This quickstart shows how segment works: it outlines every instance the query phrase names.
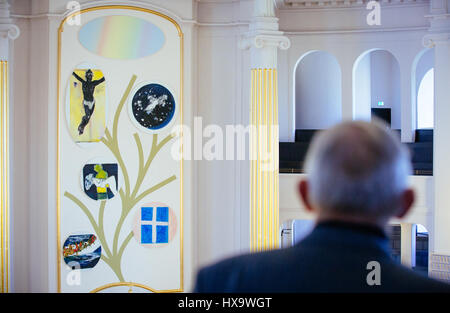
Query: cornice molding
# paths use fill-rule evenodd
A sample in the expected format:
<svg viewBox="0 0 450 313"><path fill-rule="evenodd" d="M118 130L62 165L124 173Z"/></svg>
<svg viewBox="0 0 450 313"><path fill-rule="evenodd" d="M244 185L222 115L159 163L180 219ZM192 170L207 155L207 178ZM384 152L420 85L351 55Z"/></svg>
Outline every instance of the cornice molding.
<svg viewBox="0 0 450 313"><path fill-rule="evenodd" d="M431 10L430 14L425 16L430 22L430 26L428 34L424 36L423 40L423 44L425 47L432 48L437 44L446 43L446 44L450 43L450 14L449 12L450 8L446 7L445 3L441 2L437 2L437 4L433 3L431 5Z"/></svg>
<svg viewBox="0 0 450 313"><path fill-rule="evenodd" d="M320 30L298 31L284 31L284 34L288 36L316 35L340 34L348 34L367 33L400 32L411 32L424 31L426 32L429 28L425 26L420 26L418 27L408 27L386 28L370 28L352 29L330 30Z"/></svg>
<svg viewBox="0 0 450 313"><path fill-rule="evenodd" d="M276 6L278 10L286 10L284 11L293 10L322 9L337 9L360 8L365 8L367 4L370 0L275 0ZM401 6L403 7L408 6L425 5L429 3L429 0L378 0L382 6Z"/></svg>

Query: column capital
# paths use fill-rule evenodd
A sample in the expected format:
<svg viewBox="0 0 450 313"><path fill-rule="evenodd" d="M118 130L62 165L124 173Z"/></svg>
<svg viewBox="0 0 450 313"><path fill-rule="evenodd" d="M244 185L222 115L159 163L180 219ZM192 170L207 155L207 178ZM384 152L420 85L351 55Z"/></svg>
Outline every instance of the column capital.
<svg viewBox="0 0 450 313"><path fill-rule="evenodd" d="M10 6L7 0L0 0L0 37L3 38L7 38L13 40L17 39L18 38L20 34L20 30L18 26L12 23L12 21L10 17L10 13L9 8Z"/></svg>
<svg viewBox="0 0 450 313"><path fill-rule="evenodd" d="M289 38L282 35L283 33L279 34L260 32L262 33L248 34L244 35L241 41L240 45L241 49L247 50L245 49L253 48L262 49L266 47L275 47L284 50L288 50L291 44Z"/></svg>
<svg viewBox="0 0 450 313"><path fill-rule="evenodd" d="M274 47L279 48L283 50L287 50L290 46L290 39L283 35L284 33L278 29L278 18L274 17L267 17L257 16L253 18L249 28L249 32L243 35L240 45L242 49L246 49L253 48L261 49L267 47Z"/></svg>
<svg viewBox="0 0 450 313"><path fill-rule="evenodd" d="M431 33L424 36L423 41L423 45L427 48L433 48L436 44L443 43L450 43L450 31L446 33Z"/></svg>
<svg viewBox="0 0 450 313"><path fill-rule="evenodd" d="M450 7L445 1L441 0L430 0L430 14L425 16L430 22L430 26L428 34L424 36L423 41L423 45L428 48L430 48L440 43L448 43L450 40Z"/></svg>

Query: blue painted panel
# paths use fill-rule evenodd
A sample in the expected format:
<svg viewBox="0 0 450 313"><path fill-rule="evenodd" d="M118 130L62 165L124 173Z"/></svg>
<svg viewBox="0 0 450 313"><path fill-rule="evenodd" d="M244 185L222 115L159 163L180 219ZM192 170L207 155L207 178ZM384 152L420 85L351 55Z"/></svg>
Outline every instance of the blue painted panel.
<svg viewBox="0 0 450 313"><path fill-rule="evenodd" d="M159 222L168 222L169 220L169 208L167 207L158 207L157 209L157 213L156 220Z"/></svg>
<svg viewBox="0 0 450 313"><path fill-rule="evenodd" d="M149 244L153 243L152 238L152 225L141 225L141 243L144 244Z"/></svg>
<svg viewBox="0 0 450 313"><path fill-rule="evenodd" d="M168 227L169 226L165 226L157 225L156 231L157 235L157 238L156 243L167 243L169 242Z"/></svg>
<svg viewBox="0 0 450 313"><path fill-rule="evenodd" d="M144 221L152 221L153 219L153 207L142 207L141 210L141 220Z"/></svg>

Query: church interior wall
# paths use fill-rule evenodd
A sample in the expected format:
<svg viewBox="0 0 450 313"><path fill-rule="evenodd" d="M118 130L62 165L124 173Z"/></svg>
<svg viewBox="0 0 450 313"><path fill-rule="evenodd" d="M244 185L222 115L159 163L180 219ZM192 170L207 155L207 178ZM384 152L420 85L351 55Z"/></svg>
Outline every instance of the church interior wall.
<svg viewBox="0 0 450 313"><path fill-rule="evenodd" d="M66 10L64 2L56 0L36 1L16 0L12 9L15 23L21 28L21 36L14 42L14 138L13 157L15 176L23 179L15 179L13 183L13 205L17 208L13 215L13 238L18 243L14 245L14 289L18 291L55 291L55 247L55 185L51 182L55 176L55 123L57 31L59 20ZM365 86L357 97L368 103L375 103L367 86L378 77L354 82L354 69L361 56L374 49L389 51L398 62L400 78L392 88L387 81L385 86L399 91L398 99L393 99L399 106L394 115L394 128L402 128L402 142L413 142L416 122L411 76L417 56L424 51L422 40L429 25L424 16L428 14L428 2L419 2L406 6L391 5L382 10L382 26L368 26L365 19L368 11L363 8L341 9L276 10L281 29L291 41L290 49L278 52L280 141L294 141L297 113L295 109L295 84L296 66L301 57L312 51L323 51L335 57L341 71L341 90L337 93L341 104L339 120L368 115L367 105L362 109L354 103L354 86ZM144 6L157 8L177 19L185 33L186 49L185 79L186 83L186 123L192 126L194 116L202 118L203 128L213 123L221 127L232 124L249 125L250 53L240 47L241 36L247 32L252 10L252 1L145 0L135 2ZM190 289L196 268L228 256L248 251L249 233L249 163L245 161L211 160L186 161L187 197L186 235L190 244L187 253L186 289ZM432 234L433 228L433 176L412 176L411 181L418 194L418 200L407 222L423 224ZM303 219L312 218L303 209L296 192L296 183L303 174L280 174L280 223L294 218ZM426 52L417 63L416 77L418 83L433 62L432 55ZM366 58L356 72L364 72L364 77L371 73L370 60ZM99 3L121 3L121 1L95 1L81 0L81 6L92 6ZM320 114L316 120L307 121L321 127ZM384 71L392 70L392 64L386 63ZM386 90L390 97L394 90ZM28 262L33 255L33 262Z"/></svg>

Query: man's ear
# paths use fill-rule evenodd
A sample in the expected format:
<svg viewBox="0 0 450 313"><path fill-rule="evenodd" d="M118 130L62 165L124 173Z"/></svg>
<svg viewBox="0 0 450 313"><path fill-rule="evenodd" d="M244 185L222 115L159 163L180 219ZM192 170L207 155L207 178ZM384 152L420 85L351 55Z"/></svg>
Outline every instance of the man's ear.
<svg viewBox="0 0 450 313"><path fill-rule="evenodd" d="M312 205L311 204L309 196L309 184L307 180L301 180L298 185L298 190L301 198L304 204L307 211L309 212L313 212L314 210Z"/></svg>
<svg viewBox="0 0 450 313"><path fill-rule="evenodd" d="M396 215L397 218L401 218L405 217L412 207L413 204L415 199L415 193L413 189L407 189L402 193L400 201L400 207L399 211Z"/></svg>

